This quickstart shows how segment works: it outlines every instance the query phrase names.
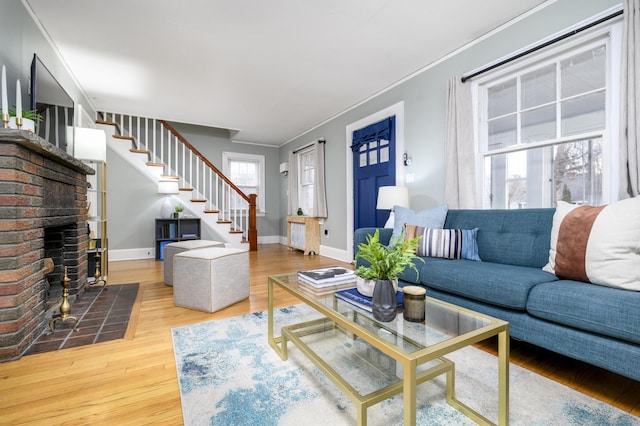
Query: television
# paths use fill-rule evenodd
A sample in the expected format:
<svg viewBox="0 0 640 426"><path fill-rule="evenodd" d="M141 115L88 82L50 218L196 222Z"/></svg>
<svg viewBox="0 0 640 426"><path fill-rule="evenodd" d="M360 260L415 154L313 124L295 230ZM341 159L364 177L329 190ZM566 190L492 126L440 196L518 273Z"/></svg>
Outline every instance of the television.
<svg viewBox="0 0 640 426"><path fill-rule="evenodd" d="M38 56L35 53L31 65L31 79L30 83L31 103L31 109L39 114L43 118L36 125L36 134L50 143L65 151L72 135L67 128L73 128L74 122L74 101L68 94Z"/></svg>

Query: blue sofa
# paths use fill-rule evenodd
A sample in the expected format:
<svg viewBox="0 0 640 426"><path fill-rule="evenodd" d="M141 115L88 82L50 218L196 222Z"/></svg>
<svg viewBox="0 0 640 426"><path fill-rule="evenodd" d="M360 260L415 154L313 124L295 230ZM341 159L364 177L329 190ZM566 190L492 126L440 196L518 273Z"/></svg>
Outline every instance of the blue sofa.
<svg viewBox="0 0 640 426"><path fill-rule="evenodd" d="M448 210L444 227L448 229L469 229L478 228L477 241L481 262L424 257L424 262L415 262L419 275L409 268L401 274L399 285L421 285L427 288L427 295L508 321L512 337L603 368L633 379L640 381L640 292L625 290L580 282L560 279L542 269L548 260L554 209L521 209L517 210ZM356 250L376 228L360 228L353 235ZM392 233L392 229L380 229L380 241L388 245Z"/></svg>

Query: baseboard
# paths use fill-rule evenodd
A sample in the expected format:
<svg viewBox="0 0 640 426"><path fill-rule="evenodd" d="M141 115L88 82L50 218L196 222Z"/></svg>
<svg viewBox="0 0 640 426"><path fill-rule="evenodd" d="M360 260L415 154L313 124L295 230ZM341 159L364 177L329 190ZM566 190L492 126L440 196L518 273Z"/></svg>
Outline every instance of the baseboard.
<svg viewBox="0 0 640 426"><path fill-rule="evenodd" d="M325 256L343 262L348 263L352 263L353 259L350 259L347 251L338 249L331 247L320 245L319 250L319 255ZM288 237L284 237L280 236L279 239L279 243L286 246L288 243Z"/></svg>
<svg viewBox="0 0 640 426"><path fill-rule="evenodd" d="M109 261L120 261L142 259L155 259L155 248L149 248L123 249L117 250L109 249L108 253L109 257Z"/></svg>
<svg viewBox="0 0 640 426"><path fill-rule="evenodd" d="M109 249L109 261L123 261L127 260L150 259L155 259L155 249L152 247L148 248L120 249L119 250ZM273 244L280 243L280 236L266 236L264 237L258 237L258 244Z"/></svg>
<svg viewBox="0 0 640 426"><path fill-rule="evenodd" d="M262 236L264 237L259 236L258 239L258 244L275 244L279 243L282 244L280 236L274 235L276 236ZM286 244L286 241L283 243Z"/></svg>
<svg viewBox="0 0 640 426"><path fill-rule="evenodd" d="M346 263L350 263L354 260L349 258L349 254L346 250L342 250L331 247L320 245L320 255L334 259Z"/></svg>

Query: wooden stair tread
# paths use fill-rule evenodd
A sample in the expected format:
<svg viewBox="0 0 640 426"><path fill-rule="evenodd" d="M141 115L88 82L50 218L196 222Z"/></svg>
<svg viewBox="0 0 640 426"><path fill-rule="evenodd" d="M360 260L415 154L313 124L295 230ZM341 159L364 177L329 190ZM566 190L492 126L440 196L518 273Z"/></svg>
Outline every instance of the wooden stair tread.
<svg viewBox="0 0 640 426"><path fill-rule="evenodd" d="M196 203L203 203L208 201L205 199L192 199L189 201Z"/></svg>
<svg viewBox="0 0 640 426"><path fill-rule="evenodd" d="M179 191L193 191L193 188L190 188L183 187L179 188Z"/></svg>
<svg viewBox="0 0 640 426"><path fill-rule="evenodd" d="M148 162L146 164L147 166L158 167L165 167L165 164L160 163L156 163Z"/></svg>
<svg viewBox="0 0 640 426"><path fill-rule="evenodd" d="M117 135L113 135L113 138L119 139L126 140L134 141L136 139L133 137L129 136Z"/></svg>
<svg viewBox="0 0 640 426"><path fill-rule="evenodd" d="M97 124L110 125L114 126L118 126L119 125L115 122L102 120L96 120L95 123Z"/></svg>
<svg viewBox="0 0 640 426"><path fill-rule="evenodd" d="M169 175L162 175L161 174L160 179L167 180L171 179L172 180L179 180L179 176Z"/></svg>
<svg viewBox="0 0 640 426"><path fill-rule="evenodd" d="M204 210L205 215L206 214L219 213L219 210Z"/></svg>
<svg viewBox="0 0 640 426"><path fill-rule="evenodd" d="M148 150L134 149L130 149L130 152L135 153L145 154L149 155L150 153L150 151Z"/></svg>
<svg viewBox="0 0 640 426"><path fill-rule="evenodd" d="M244 232L241 230L230 230L229 233L232 234L241 234Z"/></svg>
<svg viewBox="0 0 640 426"><path fill-rule="evenodd" d="M218 220L217 223L220 224L228 224L232 223L231 221L223 220Z"/></svg>

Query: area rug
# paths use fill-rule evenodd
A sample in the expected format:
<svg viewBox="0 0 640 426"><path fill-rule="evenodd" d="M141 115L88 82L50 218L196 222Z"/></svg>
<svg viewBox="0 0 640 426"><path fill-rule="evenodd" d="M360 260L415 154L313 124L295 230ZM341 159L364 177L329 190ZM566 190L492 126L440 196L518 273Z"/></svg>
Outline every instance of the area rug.
<svg viewBox="0 0 640 426"><path fill-rule="evenodd" d="M252 314L172 329L172 333L184 421L184 425L354 425L356 421L355 408L349 399L293 345L289 343L289 359L283 362L267 343L267 312ZM510 370L510 423L514 425L640 425L640 419L511 363ZM456 394L458 398L493 421L497 422L497 357L471 346L447 356L456 363ZM471 425L475 423L446 403L444 376L418 386L417 425ZM333 346L333 350L345 373L358 389L366 389L377 374L361 358L345 356L348 350L340 350ZM402 394L368 408L368 425L402 425ZM317 313L307 306L297 305L275 311L276 324L294 323L317 317ZM376 381L395 378L375 377Z"/></svg>

